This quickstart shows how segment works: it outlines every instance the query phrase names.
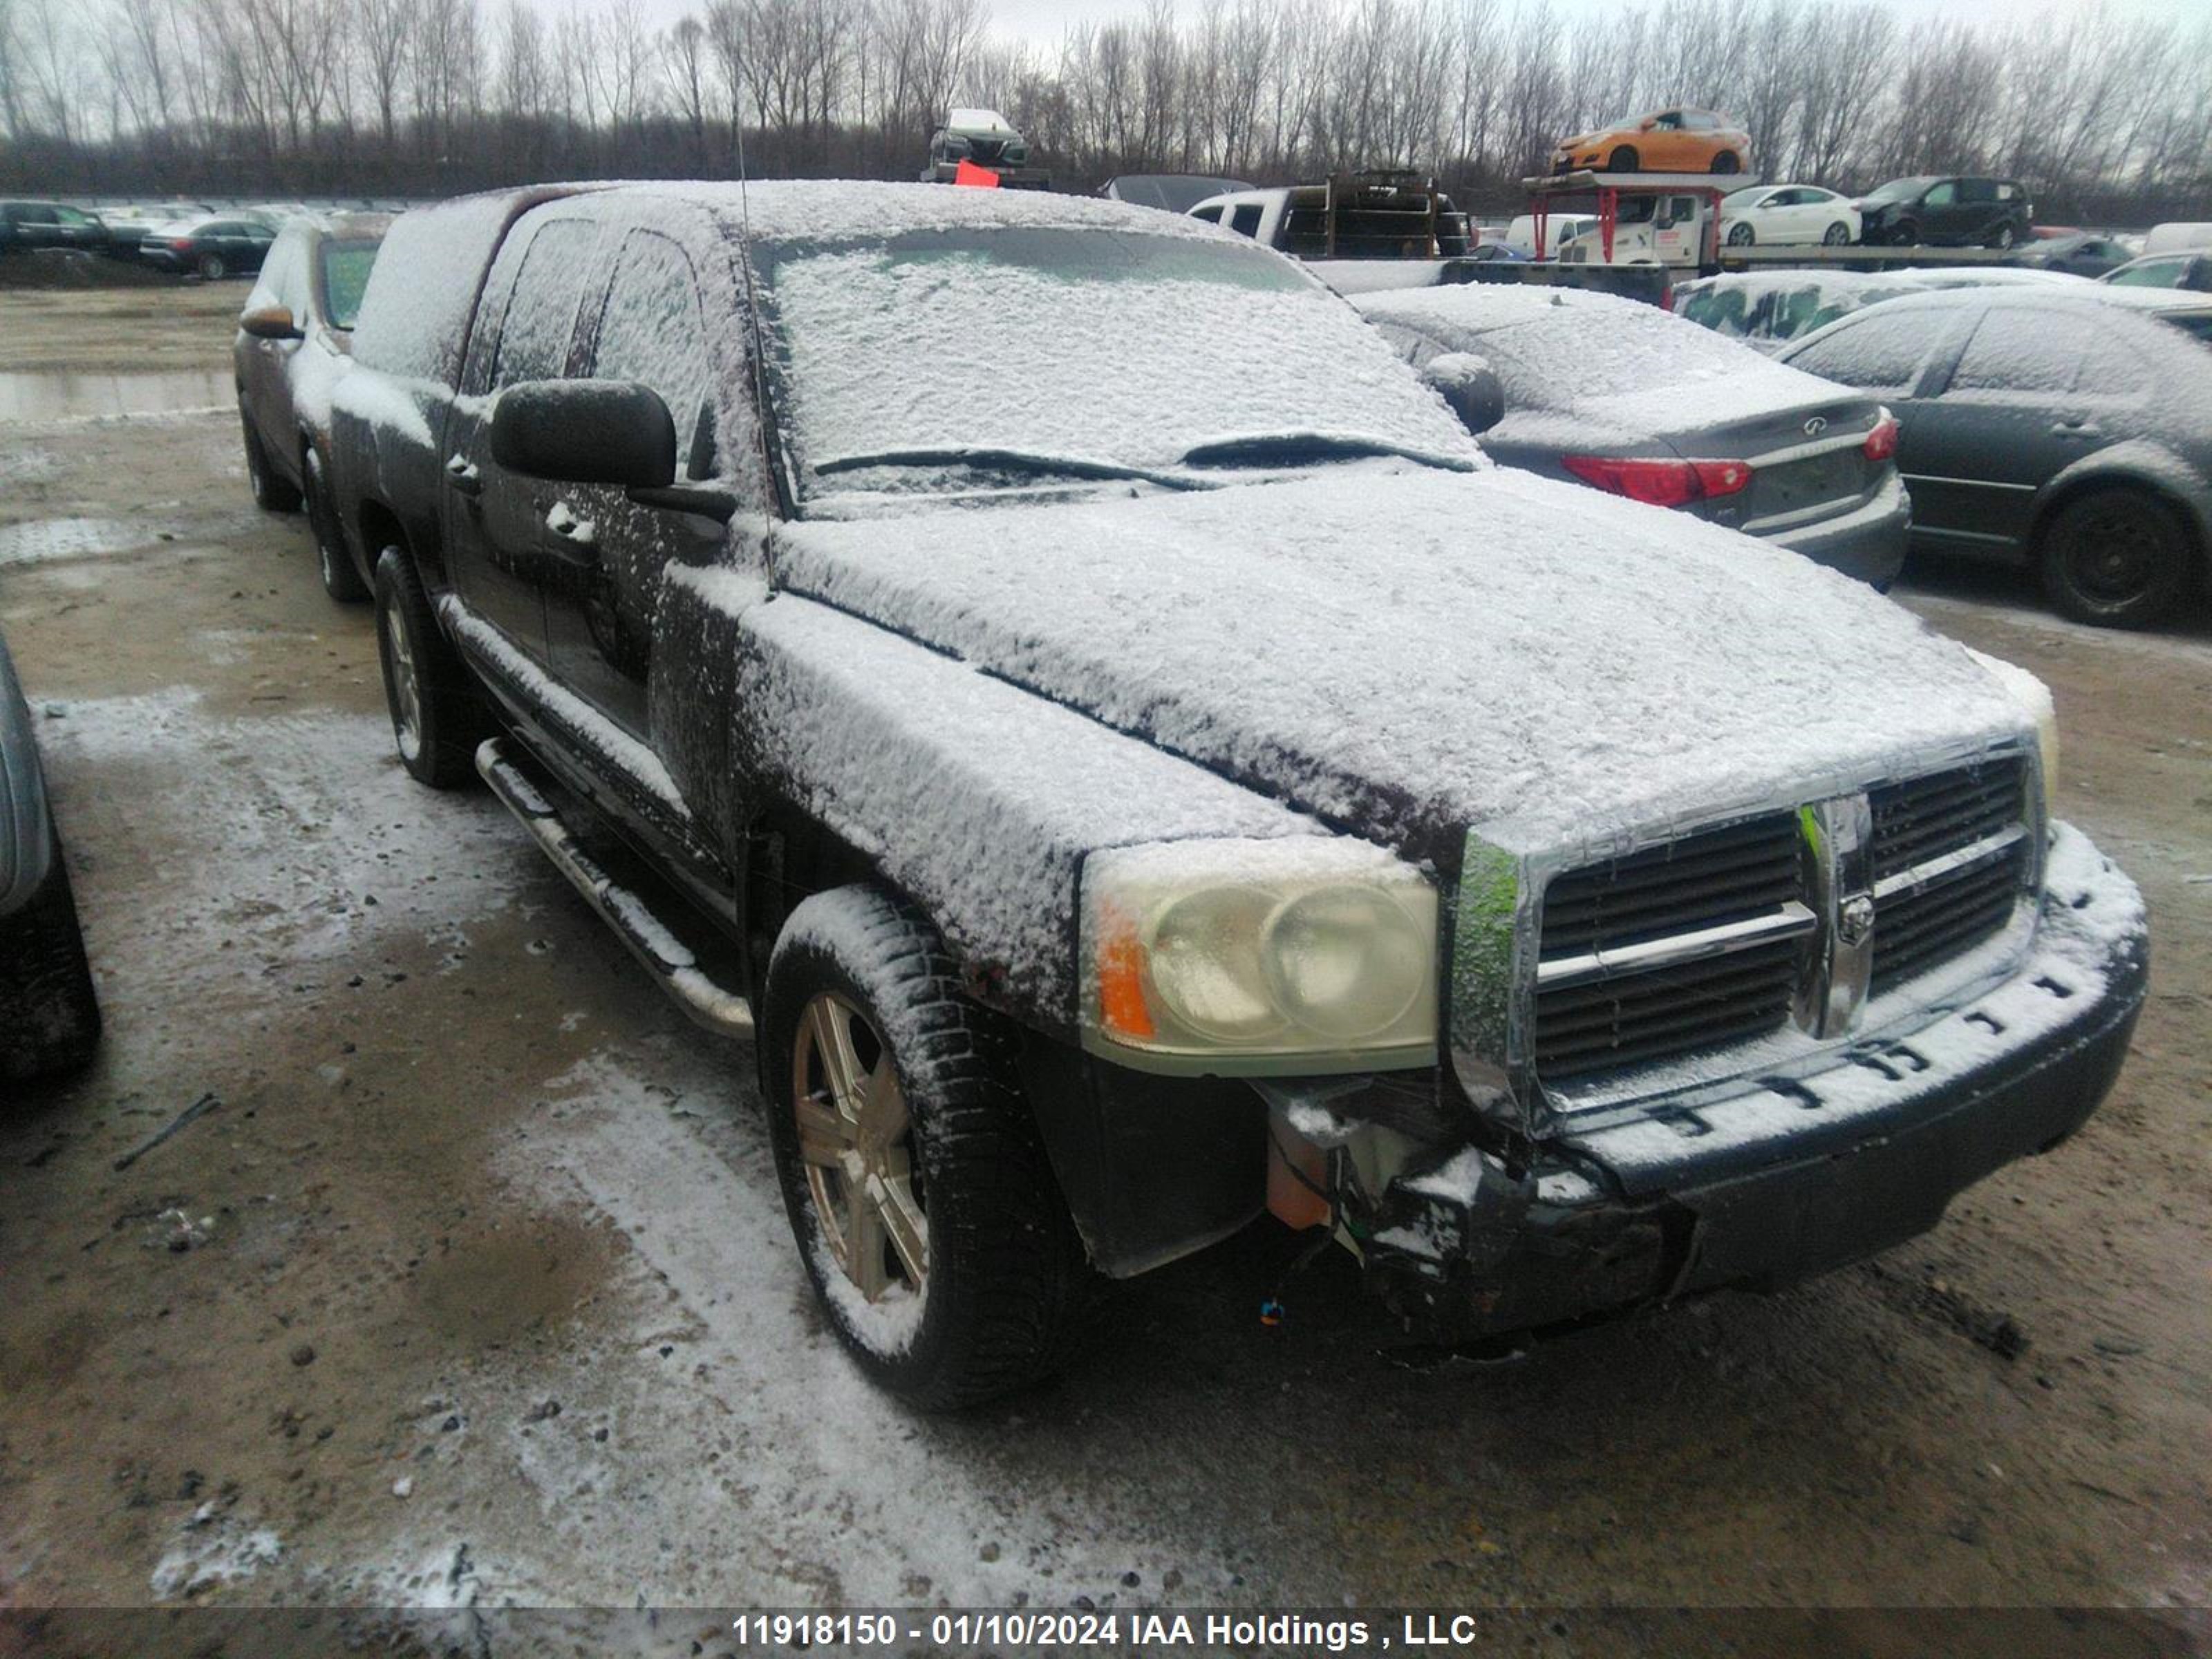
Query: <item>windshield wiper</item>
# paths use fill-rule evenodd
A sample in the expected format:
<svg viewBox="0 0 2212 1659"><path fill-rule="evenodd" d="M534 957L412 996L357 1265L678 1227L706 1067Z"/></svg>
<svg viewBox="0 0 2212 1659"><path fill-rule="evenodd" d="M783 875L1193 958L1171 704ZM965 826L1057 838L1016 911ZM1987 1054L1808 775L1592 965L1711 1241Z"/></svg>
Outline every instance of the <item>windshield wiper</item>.
<svg viewBox="0 0 2212 1659"><path fill-rule="evenodd" d="M955 465L978 470L1085 480L1146 482L1170 489L1189 489L1207 487L1203 482L1172 473L1096 459L1052 455L1000 448L951 446L865 453L835 457L813 465L811 470L819 477L876 467L922 467Z"/></svg>
<svg viewBox="0 0 2212 1659"><path fill-rule="evenodd" d="M1189 448L1181 458L1182 465L1196 467L1249 467L1291 466L1371 457L1403 459L1443 470L1470 471L1472 463L1387 441L1350 434L1313 432L1250 434L1211 441Z"/></svg>

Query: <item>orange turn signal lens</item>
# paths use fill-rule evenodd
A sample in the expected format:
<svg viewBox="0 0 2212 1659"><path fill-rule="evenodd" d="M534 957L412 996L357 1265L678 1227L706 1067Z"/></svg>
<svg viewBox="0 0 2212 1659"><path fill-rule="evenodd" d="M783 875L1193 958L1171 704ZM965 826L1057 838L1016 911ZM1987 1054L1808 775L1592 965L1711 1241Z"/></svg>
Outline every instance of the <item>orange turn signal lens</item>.
<svg viewBox="0 0 2212 1659"><path fill-rule="evenodd" d="M1102 917L1097 943L1097 969L1101 1020L1107 1031L1123 1039L1151 1040L1158 1034L1142 987L1143 951L1134 920L1116 907Z"/></svg>

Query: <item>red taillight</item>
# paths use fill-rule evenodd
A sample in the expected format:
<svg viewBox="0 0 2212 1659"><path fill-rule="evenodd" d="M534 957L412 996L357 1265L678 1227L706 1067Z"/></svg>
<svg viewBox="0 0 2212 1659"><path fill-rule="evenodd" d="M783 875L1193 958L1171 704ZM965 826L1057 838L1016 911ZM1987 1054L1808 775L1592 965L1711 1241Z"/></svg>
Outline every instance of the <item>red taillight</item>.
<svg viewBox="0 0 2212 1659"><path fill-rule="evenodd" d="M192 244L189 239L179 238L172 240L169 246L173 251L181 253L189 253L192 249Z"/></svg>
<svg viewBox="0 0 2212 1659"><path fill-rule="evenodd" d="M1873 462L1881 462L1893 459L1898 447L1899 425L1895 418L1884 415L1869 433L1864 441L1863 453L1867 459Z"/></svg>
<svg viewBox="0 0 2212 1659"><path fill-rule="evenodd" d="M1750 484L1753 471L1747 462L1726 460L1627 459L1572 455L1563 457L1563 464L1574 476L1598 489L1648 504L1674 507L1698 500L1724 496L1741 492Z"/></svg>

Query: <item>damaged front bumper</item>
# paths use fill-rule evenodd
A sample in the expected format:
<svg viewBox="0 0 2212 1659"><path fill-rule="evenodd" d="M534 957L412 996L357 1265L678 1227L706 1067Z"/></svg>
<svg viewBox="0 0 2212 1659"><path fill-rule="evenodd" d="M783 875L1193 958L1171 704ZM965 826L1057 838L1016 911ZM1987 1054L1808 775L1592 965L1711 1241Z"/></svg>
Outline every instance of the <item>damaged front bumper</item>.
<svg viewBox="0 0 2212 1659"><path fill-rule="evenodd" d="M1784 1079L1751 1079L1742 1093L1578 1130L1569 1116L1521 1170L1474 1146L1430 1157L1392 1181L1367 1220L1361 1248L1370 1285L1405 1323L1431 1340L1452 1341L1584 1319L1721 1286L1771 1289L1872 1255L1933 1227L1954 1194L2008 1164L2062 1142L2091 1115L2117 1079L2145 992L2148 950L2141 897L2132 884L2077 833L2061 826L2054 835L2034 945L2019 969L1978 996L1943 1008L1918 1029L1840 1046L1828 1067Z"/></svg>

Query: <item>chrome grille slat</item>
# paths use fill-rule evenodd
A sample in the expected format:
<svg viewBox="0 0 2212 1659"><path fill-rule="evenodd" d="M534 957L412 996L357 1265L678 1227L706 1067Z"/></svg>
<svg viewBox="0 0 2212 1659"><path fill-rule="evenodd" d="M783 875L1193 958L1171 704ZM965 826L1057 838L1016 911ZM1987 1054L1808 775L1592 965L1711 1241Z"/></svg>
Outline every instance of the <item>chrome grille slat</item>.
<svg viewBox="0 0 2212 1659"><path fill-rule="evenodd" d="M1774 1027L1788 1017L1802 945L1795 936L1759 942L1720 954L1588 974L1585 957L1775 915L1802 898L1802 852L1795 815L1778 812L1699 834L1555 878L1545 892L1541 961L1556 970L1550 986L1540 981L1535 1002L1534 1058L1539 1075L1555 1078L1708 1048Z"/></svg>
<svg viewBox="0 0 2212 1659"><path fill-rule="evenodd" d="M1874 861L1878 895L1870 988L1881 991L1963 952L1999 932L2014 912L2031 845L2027 834L2026 767L2022 757L2009 754L1977 764L1881 787L1869 795L1875 822ZM1958 854L1987 845L1986 855L1960 863Z"/></svg>

